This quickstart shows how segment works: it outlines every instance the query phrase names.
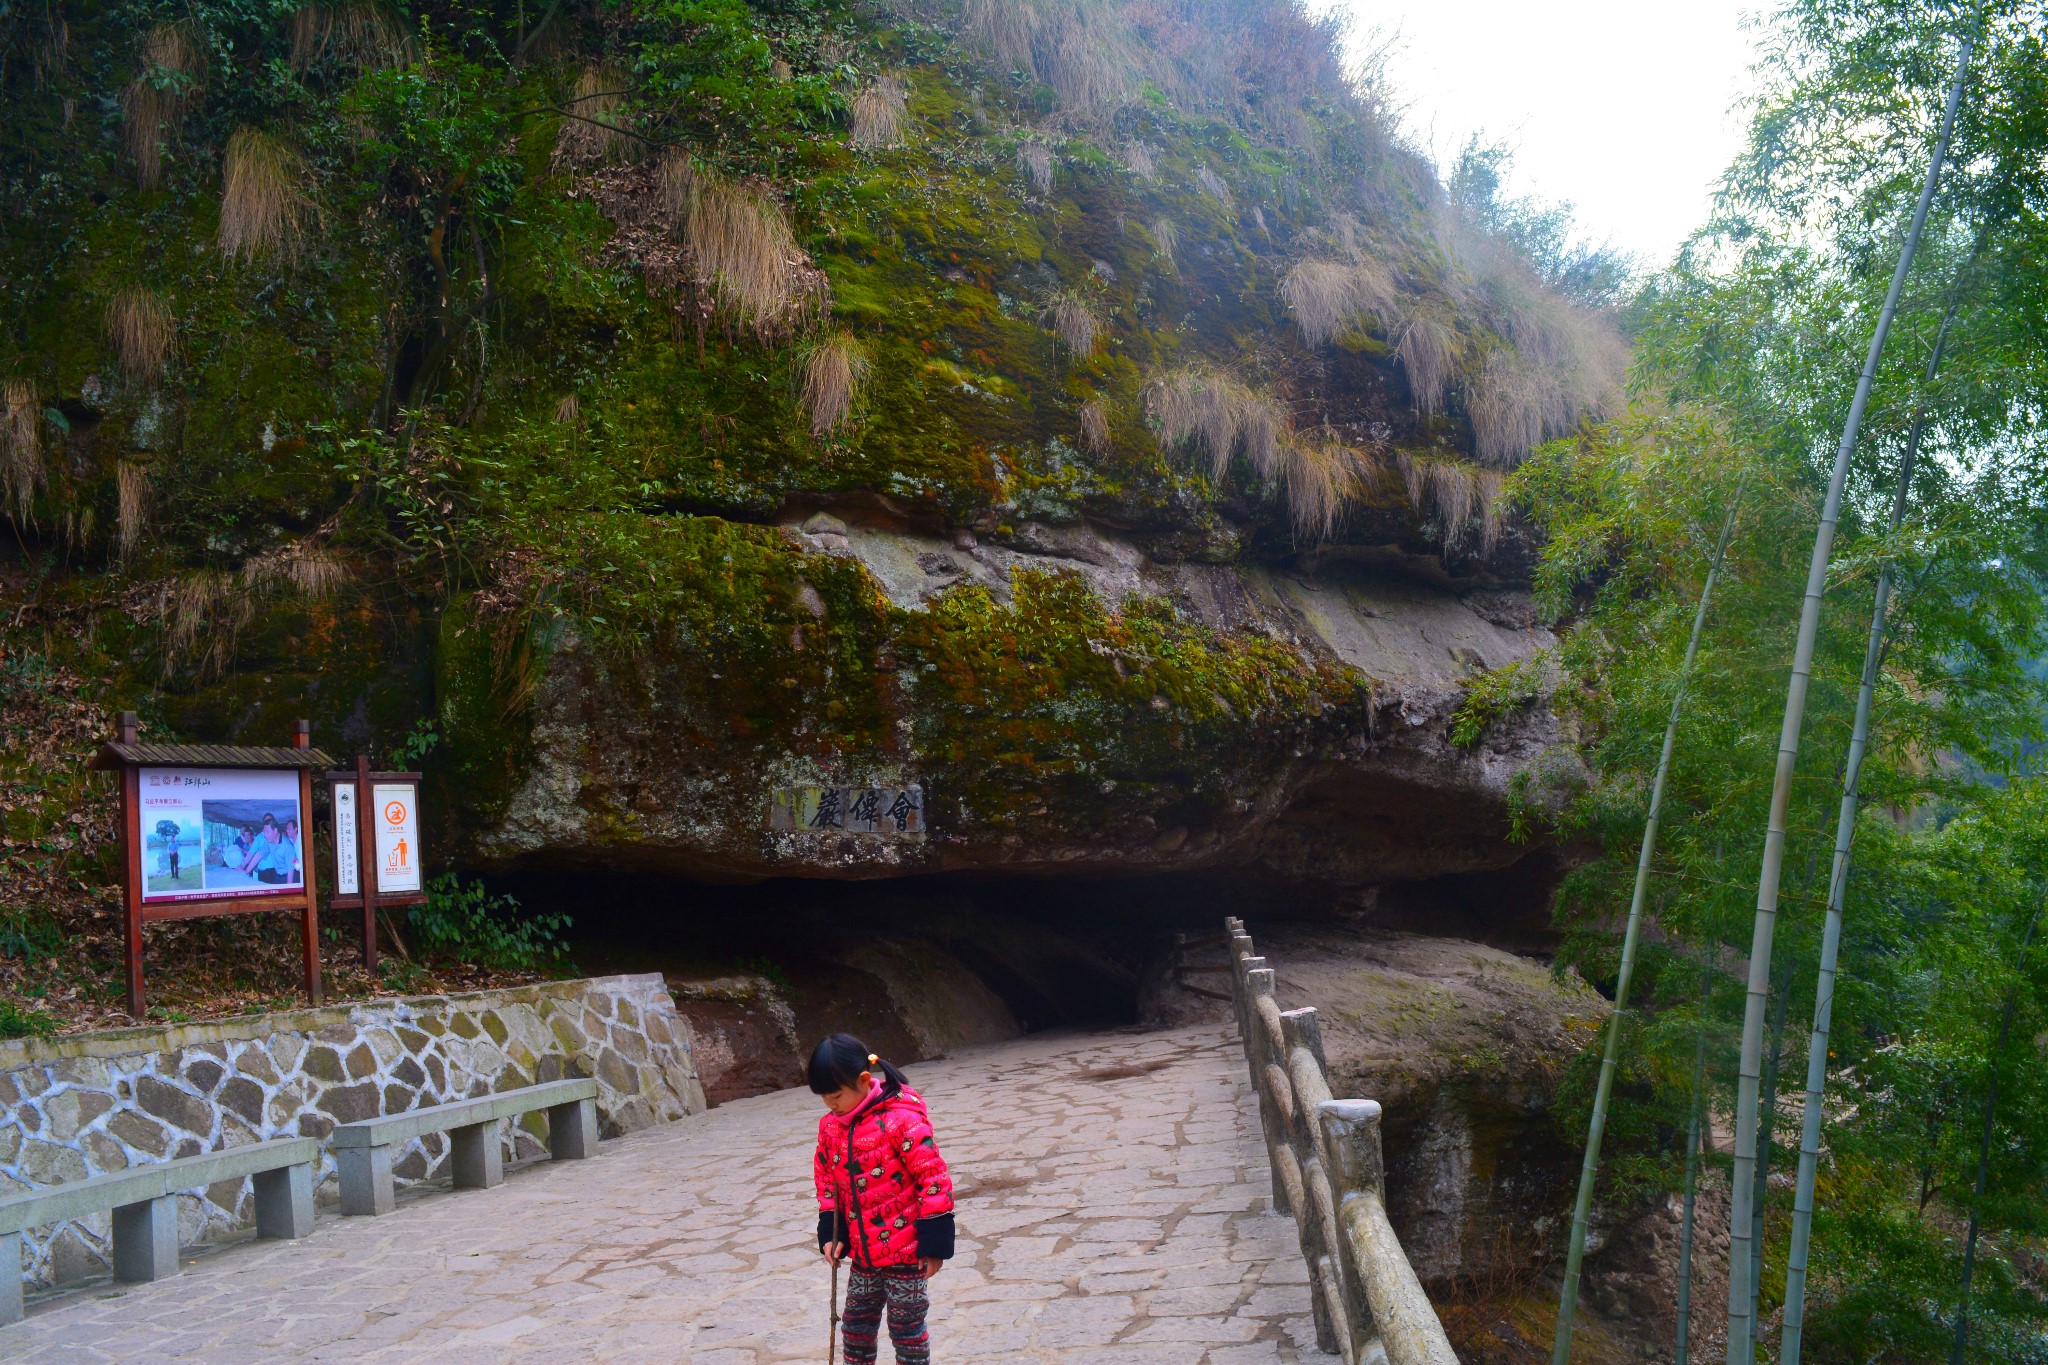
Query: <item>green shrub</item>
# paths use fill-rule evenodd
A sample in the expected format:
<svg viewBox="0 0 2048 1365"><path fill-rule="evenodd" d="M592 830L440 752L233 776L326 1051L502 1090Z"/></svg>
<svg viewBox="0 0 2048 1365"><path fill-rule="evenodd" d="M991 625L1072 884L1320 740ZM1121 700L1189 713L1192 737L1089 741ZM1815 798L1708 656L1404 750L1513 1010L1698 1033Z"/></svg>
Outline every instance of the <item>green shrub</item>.
<svg viewBox="0 0 2048 1365"><path fill-rule="evenodd" d="M430 881L426 903L410 911L409 926L415 945L423 955L496 971L540 971L565 965L567 948L561 935L571 922L567 914L523 914L513 896L494 896L479 882L466 882L452 873Z"/></svg>
<svg viewBox="0 0 2048 1365"><path fill-rule="evenodd" d="M0 955L31 963L47 958L55 954L61 944L61 934L56 922L47 916L28 911L0 910Z"/></svg>
<svg viewBox="0 0 2048 1365"><path fill-rule="evenodd" d="M51 1015L39 1010L22 1010L12 1000L0 999L0 1039L13 1039L31 1036L48 1038L56 1034L57 1022Z"/></svg>
<svg viewBox="0 0 2048 1365"><path fill-rule="evenodd" d="M1476 675L1470 682L1452 720L1451 739L1456 747L1469 748L1476 744L1489 726L1538 699L1542 692L1544 680L1544 662L1542 654Z"/></svg>

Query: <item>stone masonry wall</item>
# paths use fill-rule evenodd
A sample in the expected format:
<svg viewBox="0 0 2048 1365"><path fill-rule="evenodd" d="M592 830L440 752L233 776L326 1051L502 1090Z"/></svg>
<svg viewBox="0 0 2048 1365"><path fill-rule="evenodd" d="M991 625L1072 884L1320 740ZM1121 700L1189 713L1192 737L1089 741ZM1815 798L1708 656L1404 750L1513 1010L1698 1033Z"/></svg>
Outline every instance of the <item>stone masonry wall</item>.
<svg viewBox="0 0 2048 1365"><path fill-rule="evenodd" d="M457 995L402 998L288 1012L241 1020L0 1043L0 1194L81 1179L147 1163L285 1136L327 1137L336 1125L579 1074L597 1079L600 1136L610 1137L704 1110L688 1024L677 1013L660 975L595 978ZM30 1285L47 1288L108 1272L110 1218L105 1214L25 1232L23 1265ZM247 1179L180 1195L180 1239L183 1245L223 1237L254 1223ZM393 1154L400 1188L433 1179L447 1160L447 1138L435 1133ZM536 1114L506 1127L507 1161L544 1155L545 1118ZM338 1199L331 1150L322 1149L315 1197Z"/></svg>

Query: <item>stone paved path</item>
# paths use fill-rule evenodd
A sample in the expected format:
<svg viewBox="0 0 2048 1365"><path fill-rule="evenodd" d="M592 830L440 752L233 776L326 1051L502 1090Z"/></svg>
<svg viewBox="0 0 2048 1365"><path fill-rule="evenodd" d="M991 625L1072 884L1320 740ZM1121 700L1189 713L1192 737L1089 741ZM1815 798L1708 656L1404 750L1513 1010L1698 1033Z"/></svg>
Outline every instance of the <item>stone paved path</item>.
<svg viewBox="0 0 2048 1365"><path fill-rule="evenodd" d="M828 1275L816 1255L809 1159L818 1101L801 1089L736 1102L695 1118L604 1144L590 1162L526 1167L494 1191L426 1193L380 1219L321 1218L309 1240L242 1244L197 1256L180 1276L150 1285L82 1291L40 1306L24 1323L0 1328L0 1360L253 1362L586 1359L731 1365L824 1360ZM930 1104L960 1191L960 1255L933 1284L935 1359L941 1364L1051 1362L1076 1365L1246 1365L1331 1359L1316 1352L1292 1223L1269 1212L1270 1184L1236 1042L1214 1028L1166 1033L1039 1037L909 1069Z"/></svg>

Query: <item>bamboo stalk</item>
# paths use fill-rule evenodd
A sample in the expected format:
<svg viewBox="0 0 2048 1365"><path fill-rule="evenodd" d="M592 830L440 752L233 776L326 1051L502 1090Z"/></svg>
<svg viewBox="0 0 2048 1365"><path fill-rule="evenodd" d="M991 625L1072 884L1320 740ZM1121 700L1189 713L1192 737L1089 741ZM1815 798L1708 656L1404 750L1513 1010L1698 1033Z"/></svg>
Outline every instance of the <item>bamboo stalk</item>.
<svg viewBox="0 0 2048 1365"><path fill-rule="evenodd" d="M1574 1211L1553 1350L1553 1365L1568 1365L1585 1244L1604 1131L1638 945L1661 812L1688 682L1693 670L1714 586L1737 520L1748 471L1744 472L1733 495L1703 584L1667 720L1640 847L1613 1009L1605 1042Z"/></svg>
<svg viewBox="0 0 2048 1365"><path fill-rule="evenodd" d="M1730 1222L1730 1284L1727 1339L1730 1365L1752 1365L1755 1348L1752 1271L1753 1214L1763 1037L1780 878L1788 826L1791 793L1826 575L1851 458L1885 343L1912 260L1917 251L1953 129L1974 46L1974 35L1965 37L1922 189L1876 326L1840 440L1814 542L1789 681L1758 886L1738 1077Z"/></svg>
<svg viewBox="0 0 2048 1365"><path fill-rule="evenodd" d="M1847 879L1860 796L1860 771L1866 752L1875 683L1881 661L1891 588L1891 566L1887 562L1878 577L1845 770L1836 834L1816 991L1814 1022L1810 1040L1800 1153L1790 1245L1780 1355L1781 1365L1799 1365L1809 1248L1815 1190L1832 1011ZM1902 458L1888 530L1895 535L1903 521L1916 459L1926 423L1924 407L1913 424ZM1932 347L1926 378L1930 387L1938 375L1945 343L1961 298L1958 291L1946 308Z"/></svg>

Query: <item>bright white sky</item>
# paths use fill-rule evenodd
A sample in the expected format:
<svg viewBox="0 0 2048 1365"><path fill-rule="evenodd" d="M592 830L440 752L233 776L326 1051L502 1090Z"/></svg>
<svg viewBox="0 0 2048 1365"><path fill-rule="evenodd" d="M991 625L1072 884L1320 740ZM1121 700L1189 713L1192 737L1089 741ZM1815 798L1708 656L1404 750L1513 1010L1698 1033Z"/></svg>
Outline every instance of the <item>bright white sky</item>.
<svg viewBox="0 0 2048 1365"><path fill-rule="evenodd" d="M1322 5L1355 18L1358 42L1397 35L1389 71L1409 129L1447 167L1471 132L1506 140L1516 151L1509 191L1573 202L1582 234L1641 256L1649 267L1662 264L1708 212L1712 186L1741 143L1743 124L1730 110L1749 89L1758 33L1743 26L1743 15L1767 8L1769 0L1569 0L1548 4L1519 0L1322 0Z"/></svg>

